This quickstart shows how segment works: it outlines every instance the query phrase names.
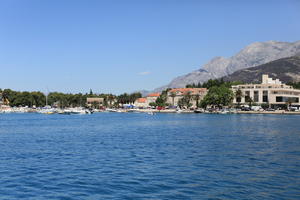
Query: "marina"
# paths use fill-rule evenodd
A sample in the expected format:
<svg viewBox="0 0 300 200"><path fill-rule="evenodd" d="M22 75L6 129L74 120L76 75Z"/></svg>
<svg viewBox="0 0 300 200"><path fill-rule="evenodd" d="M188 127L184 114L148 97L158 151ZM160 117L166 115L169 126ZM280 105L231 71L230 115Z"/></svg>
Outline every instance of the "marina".
<svg viewBox="0 0 300 200"><path fill-rule="evenodd" d="M187 0L183 1L137 0L115 1L53 0L3 0L0 5L0 184L0 200L300 200L300 4L296 0L276 1L203 1Z"/></svg>

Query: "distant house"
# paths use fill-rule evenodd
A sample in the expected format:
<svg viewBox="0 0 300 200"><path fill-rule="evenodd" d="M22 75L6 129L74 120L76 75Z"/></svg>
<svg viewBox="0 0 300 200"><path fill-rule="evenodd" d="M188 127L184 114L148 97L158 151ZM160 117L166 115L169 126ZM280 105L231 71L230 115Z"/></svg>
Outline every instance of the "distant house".
<svg viewBox="0 0 300 200"><path fill-rule="evenodd" d="M134 105L139 108L143 108L148 107L149 104L147 102L147 98L139 98L135 101Z"/></svg>
<svg viewBox="0 0 300 200"><path fill-rule="evenodd" d="M178 104L179 100L183 98L186 95L190 95L191 97L190 103L192 104L192 107L196 107L197 102L197 98L199 103L204 97L207 93L208 90L205 88L175 88L168 91L167 103L171 105L178 106Z"/></svg>
<svg viewBox="0 0 300 200"><path fill-rule="evenodd" d="M87 98L86 103L88 107L98 107L103 105L104 99L105 98L91 97L89 98Z"/></svg>
<svg viewBox="0 0 300 200"><path fill-rule="evenodd" d="M137 107L142 108L146 108L150 106L150 103L155 103L157 99L160 95L160 93L152 93L146 96L147 97L139 98L137 99L134 104Z"/></svg>
<svg viewBox="0 0 300 200"><path fill-rule="evenodd" d="M148 105L151 103L155 103L157 99L160 95L160 93L152 93L148 95L146 96L148 97L146 97Z"/></svg>

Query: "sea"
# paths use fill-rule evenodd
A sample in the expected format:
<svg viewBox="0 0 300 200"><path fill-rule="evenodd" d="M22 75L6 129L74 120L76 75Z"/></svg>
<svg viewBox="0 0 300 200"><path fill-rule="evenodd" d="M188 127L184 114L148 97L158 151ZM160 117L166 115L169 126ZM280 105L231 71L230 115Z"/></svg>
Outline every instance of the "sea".
<svg viewBox="0 0 300 200"><path fill-rule="evenodd" d="M159 114L151 115L144 113L97 113L90 115L52 115L23 113L25 114L0 114L0 200L47 200L51 199L64 200L145 200L234 199L258 199L262 200L300 199L300 115L226 114Z"/></svg>

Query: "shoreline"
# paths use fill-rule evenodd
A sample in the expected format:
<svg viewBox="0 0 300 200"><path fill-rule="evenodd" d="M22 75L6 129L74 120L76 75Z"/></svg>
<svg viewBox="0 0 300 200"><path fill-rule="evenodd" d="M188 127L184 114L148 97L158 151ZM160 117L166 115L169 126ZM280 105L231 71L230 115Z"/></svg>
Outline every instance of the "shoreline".
<svg viewBox="0 0 300 200"><path fill-rule="evenodd" d="M227 114L265 114L284 115L300 115L300 112L294 111L276 110L278 111L243 111L225 112L227 113L219 112L209 112L205 111L200 113L195 113L194 110L183 110L167 109L163 110L151 109L121 109L113 111L103 110L95 111L95 113L103 113L101 112L107 113L111 113L109 112L116 113L143 113L150 114L163 113L167 114L171 113L176 114L222 114L220 115ZM16 110L8 112L5 112L5 110L0 110L0 114L20 113L28 113L47 114L60 114L58 113L41 113L36 111L30 110L25 110L19 111L21 110ZM75 113L78 114L80 113Z"/></svg>
<svg viewBox="0 0 300 200"><path fill-rule="evenodd" d="M159 113L172 113L181 114L179 113L188 114L192 113L199 114L224 114L224 113L212 112L208 112L196 113L192 110L182 110L179 112L178 112L175 110L170 110L172 109L166 110L160 110L148 109L144 109L142 110L133 110L130 112L150 113L148 112ZM227 114L285 114L300 115L300 112L290 111L278 110L280 111L240 111L229 113L225 113Z"/></svg>

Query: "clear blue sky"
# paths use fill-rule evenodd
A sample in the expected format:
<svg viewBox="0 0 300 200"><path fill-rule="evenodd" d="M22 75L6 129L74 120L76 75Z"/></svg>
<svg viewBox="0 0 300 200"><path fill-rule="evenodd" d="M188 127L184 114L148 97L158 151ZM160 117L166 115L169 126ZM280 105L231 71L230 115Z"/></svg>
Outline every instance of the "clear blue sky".
<svg viewBox="0 0 300 200"><path fill-rule="evenodd" d="M45 90L67 92L88 92L91 87L96 93L114 93L131 92L142 89L152 89L168 83L172 78L195 70L215 56L231 56L247 45L253 42L273 40L290 42L300 40L300 1L296 0L266 1L257 0L245 1L233 0L219 1L165 0L106 0L0 0L0 88L9 88L17 90Z"/></svg>

